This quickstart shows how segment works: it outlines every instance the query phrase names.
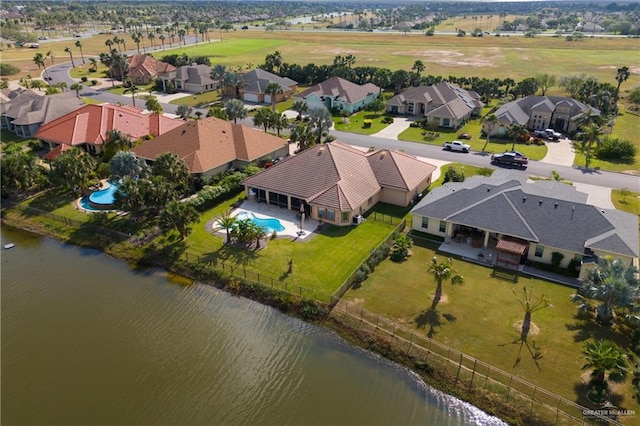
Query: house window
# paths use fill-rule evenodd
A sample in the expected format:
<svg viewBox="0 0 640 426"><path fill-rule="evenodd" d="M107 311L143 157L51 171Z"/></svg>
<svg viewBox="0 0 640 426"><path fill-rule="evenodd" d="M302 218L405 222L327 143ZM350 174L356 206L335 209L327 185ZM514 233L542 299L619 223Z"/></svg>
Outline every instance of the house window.
<svg viewBox="0 0 640 426"><path fill-rule="evenodd" d="M335 212L332 210L327 210L327 219L331 221L335 221Z"/></svg>
<svg viewBox="0 0 640 426"><path fill-rule="evenodd" d="M407 107L407 110L408 114L413 114L414 112L414 105L413 103L409 103Z"/></svg>
<svg viewBox="0 0 640 426"><path fill-rule="evenodd" d="M322 208L318 208L318 217L321 219L325 218L326 214L326 210Z"/></svg>
<svg viewBox="0 0 640 426"><path fill-rule="evenodd" d="M444 127L448 127L452 124L451 123L450 119L446 118L444 120L443 118L442 124Z"/></svg>
<svg viewBox="0 0 640 426"><path fill-rule="evenodd" d="M444 221L440 221L439 228L439 232L443 233L446 232L446 222Z"/></svg>
<svg viewBox="0 0 640 426"><path fill-rule="evenodd" d="M344 224L344 222L348 222L349 218L349 212L342 212L342 216L341 220Z"/></svg>
<svg viewBox="0 0 640 426"><path fill-rule="evenodd" d="M428 225L429 219L426 217L422 217L421 227L425 229L428 229Z"/></svg>
<svg viewBox="0 0 640 426"><path fill-rule="evenodd" d="M543 256L544 250L544 246L542 245L536 245L535 252L534 254L536 258L537 257L541 258Z"/></svg>

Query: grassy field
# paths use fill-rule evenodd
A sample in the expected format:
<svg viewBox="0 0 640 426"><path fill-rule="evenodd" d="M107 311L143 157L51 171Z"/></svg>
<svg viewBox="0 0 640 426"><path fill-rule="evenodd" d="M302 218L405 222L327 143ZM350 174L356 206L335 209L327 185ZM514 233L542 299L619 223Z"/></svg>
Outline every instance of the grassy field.
<svg viewBox="0 0 640 426"><path fill-rule="evenodd" d="M350 290L344 297L357 305L391 319L424 335L430 335L437 340L494 365L505 371L542 386L546 389L582 404L587 404L583 392L581 367L584 363L580 356L583 343L590 338L605 338L613 340L625 347L629 345L628 330L610 330L576 318L576 308L568 299L573 289L532 278L518 277L516 282L494 277L490 268L454 259L454 269L466 278L463 286L452 286L448 283L444 283L444 296L434 313L429 311L435 288L434 280L427 272L427 266L434 255L442 262L446 255L437 253L435 245L427 243L420 243L412 249L413 255L405 262L397 263L387 260L381 263L360 288ZM544 294L550 298L554 307L535 312L532 317L534 326L525 346L521 343L519 325L524 313L512 290L521 296L523 286L533 288L534 300ZM631 398L630 379L623 385L614 387L616 405L631 408L636 404Z"/></svg>

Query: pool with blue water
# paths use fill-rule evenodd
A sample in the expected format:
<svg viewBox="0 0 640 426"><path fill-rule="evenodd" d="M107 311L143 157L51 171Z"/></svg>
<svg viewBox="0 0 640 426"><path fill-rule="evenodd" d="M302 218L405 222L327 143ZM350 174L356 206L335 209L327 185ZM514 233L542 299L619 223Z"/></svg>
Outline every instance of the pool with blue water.
<svg viewBox="0 0 640 426"><path fill-rule="evenodd" d="M285 228L278 219L274 218L262 218L258 217L252 212L242 211L235 217L240 220L250 219L254 223L259 226L263 228L270 233L275 231L277 232L281 232L285 230Z"/></svg>

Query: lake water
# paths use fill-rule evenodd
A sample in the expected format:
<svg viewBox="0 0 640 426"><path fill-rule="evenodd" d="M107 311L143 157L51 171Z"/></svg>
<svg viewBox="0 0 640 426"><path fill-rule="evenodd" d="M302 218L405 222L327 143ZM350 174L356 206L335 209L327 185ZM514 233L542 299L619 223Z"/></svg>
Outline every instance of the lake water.
<svg viewBox="0 0 640 426"><path fill-rule="evenodd" d="M346 344L329 331L283 315L276 310L204 285L181 285L171 281L161 269L134 271L125 264L95 251L61 244L57 241L2 227L2 243L15 242L15 248L1 251L1 316L2 324L1 415L3 425L51 424L78 425L126 425L159 424L186 425L439 425L498 424L502 422L459 400L428 388L412 372Z"/></svg>

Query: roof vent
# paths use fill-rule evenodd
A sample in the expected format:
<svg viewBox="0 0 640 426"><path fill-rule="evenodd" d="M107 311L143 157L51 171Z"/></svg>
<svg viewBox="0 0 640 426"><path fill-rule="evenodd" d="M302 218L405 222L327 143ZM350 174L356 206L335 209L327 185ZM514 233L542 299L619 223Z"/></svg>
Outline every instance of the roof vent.
<svg viewBox="0 0 640 426"><path fill-rule="evenodd" d="M527 199L527 197L523 197L522 200L523 203L525 203Z"/></svg>
<svg viewBox="0 0 640 426"><path fill-rule="evenodd" d="M384 158L386 154L383 150L380 154L380 157L379 157L381 160L384 159Z"/></svg>
<svg viewBox="0 0 640 426"><path fill-rule="evenodd" d="M554 203L554 208L557 209L558 207L558 203L556 203L558 202Z"/></svg>
<svg viewBox="0 0 640 426"><path fill-rule="evenodd" d="M487 192L490 192L490 187L487 187Z"/></svg>
<svg viewBox="0 0 640 426"><path fill-rule="evenodd" d="M539 200L539 206L541 206L543 202L542 200Z"/></svg>
<svg viewBox="0 0 640 426"><path fill-rule="evenodd" d="M226 130L222 130L222 133L225 134L226 134Z"/></svg>

